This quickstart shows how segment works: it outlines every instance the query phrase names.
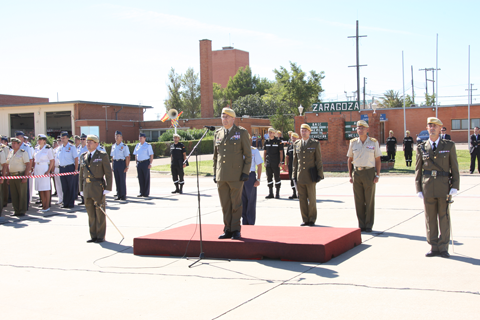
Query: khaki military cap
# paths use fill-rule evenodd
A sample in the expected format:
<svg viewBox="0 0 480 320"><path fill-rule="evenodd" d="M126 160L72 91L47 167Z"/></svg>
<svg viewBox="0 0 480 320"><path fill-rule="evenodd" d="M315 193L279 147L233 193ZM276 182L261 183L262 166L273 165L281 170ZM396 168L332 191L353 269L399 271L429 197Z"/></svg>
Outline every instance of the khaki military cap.
<svg viewBox="0 0 480 320"><path fill-rule="evenodd" d="M410 132L411 131L407 130L406 133L410 134Z"/></svg>
<svg viewBox="0 0 480 320"><path fill-rule="evenodd" d="M11 139L10 137L10 141L13 142L22 143L20 140L20 139L12 137Z"/></svg>
<svg viewBox="0 0 480 320"><path fill-rule="evenodd" d="M389 133L394 133L393 130L390 130Z"/></svg>
<svg viewBox="0 0 480 320"><path fill-rule="evenodd" d="M274 128L270 128L269 127L268 132L272 132L276 133L276 130Z"/></svg>
<svg viewBox="0 0 480 320"><path fill-rule="evenodd" d="M358 122L357 120L357 127L362 126L368 128L369 128L369 126L367 122L363 120L359 120Z"/></svg>
<svg viewBox="0 0 480 320"><path fill-rule="evenodd" d="M427 120L427 124L436 124L442 126L443 126L443 123L438 118L434 117L429 117Z"/></svg>
<svg viewBox="0 0 480 320"><path fill-rule="evenodd" d="M172 135L174 136L172 137L177 137L181 138L182 137L178 134L176 133Z"/></svg>
<svg viewBox="0 0 480 320"><path fill-rule="evenodd" d="M87 137L87 141L93 141L97 143L99 143L99 138L95 135L88 135Z"/></svg>
<svg viewBox="0 0 480 320"><path fill-rule="evenodd" d="M236 117L235 111L233 109L226 107L222 109L222 114L226 114L232 117Z"/></svg>
<svg viewBox="0 0 480 320"><path fill-rule="evenodd" d="M290 136L293 132L292 131L288 131L288 133Z"/></svg>
<svg viewBox="0 0 480 320"><path fill-rule="evenodd" d="M310 131L311 133L311 127L309 125L304 123L304 124L301 125L301 129L306 129Z"/></svg>
<svg viewBox="0 0 480 320"><path fill-rule="evenodd" d="M299 135L298 134L294 132L294 133L291 134L291 137L298 138L299 138Z"/></svg>

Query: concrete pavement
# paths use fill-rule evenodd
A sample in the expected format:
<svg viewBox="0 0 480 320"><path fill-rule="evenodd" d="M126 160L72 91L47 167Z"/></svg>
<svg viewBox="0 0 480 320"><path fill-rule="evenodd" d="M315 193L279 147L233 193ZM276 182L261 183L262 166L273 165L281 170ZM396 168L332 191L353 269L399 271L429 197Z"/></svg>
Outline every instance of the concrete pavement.
<svg viewBox="0 0 480 320"><path fill-rule="evenodd" d="M27 216L19 219L11 216L11 204L2 214L0 221L0 299L3 303L2 319L85 319L93 317L107 319L324 319L378 319L478 319L478 305L480 301L480 238L477 233L480 226L480 178L478 174L461 176L461 187L452 209L453 231L455 251L450 247L451 259L427 258L423 255L430 249L425 239L425 225L422 201L416 197L412 176L382 176L377 187L375 232L362 234L363 244L324 264L265 260L256 261L236 260L230 262L206 260L193 268L187 268L193 261L178 257L142 257L133 255L133 238L138 236L197 222L196 177L187 177L184 195L172 195L173 185L170 175L152 174L151 198L135 198L139 186L132 169L127 178L128 201L115 201L108 196L108 213L125 236L124 241L111 224L107 221L107 242L100 244L86 244L89 237L85 208L78 206L76 211L64 210L54 205L50 214L38 214L31 208ZM346 177L328 177L317 185L318 225L332 227L357 227L351 184ZM281 200L263 198L267 195L266 179L264 174L258 192L257 225L299 226L301 222L298 201L287 199L291 191L289 184L283 181ZM200 178L202 223L222 224L222 216L215 185L210 177ZM208 257L208 246L203 249Z"/></svg>

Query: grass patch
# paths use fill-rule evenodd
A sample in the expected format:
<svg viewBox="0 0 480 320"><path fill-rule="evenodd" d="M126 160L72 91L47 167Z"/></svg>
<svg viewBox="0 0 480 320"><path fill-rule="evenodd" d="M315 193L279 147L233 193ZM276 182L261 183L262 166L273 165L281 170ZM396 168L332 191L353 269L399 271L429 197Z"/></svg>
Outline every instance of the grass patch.
<svg viewBox="0 0 480 320"><path fill-rule="evenodd" d="M203 176L213 176L213 160L207 160L203 161L199 161L198 163L199 167L199 174ZM184 170L185 175L196 175L196 162L192 162L189 166L187 166ZM152 170L156 171L169 172L171 171L170 166L171 165L159 165L161 166L156 166L152 167Z"/></svg>

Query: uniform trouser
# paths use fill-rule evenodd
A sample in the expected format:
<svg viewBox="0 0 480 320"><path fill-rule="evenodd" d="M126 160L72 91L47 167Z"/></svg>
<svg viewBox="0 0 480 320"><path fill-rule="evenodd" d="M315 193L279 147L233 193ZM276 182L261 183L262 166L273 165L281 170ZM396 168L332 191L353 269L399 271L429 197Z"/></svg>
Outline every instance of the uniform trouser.
<svg viewBox="0 0 480 320"><path fill-rule="evenodd" d="M474 150L471 154L471 158L470 171L473 172L475 171L475 163L477 160L478 166L478 171L480 174L480 147L478 147L474 149Z"/></svg>
<svg viewBox="0 0 480 320"><path fill-rule="evenodd" d="M405 150L404 153L405 158L407 166L411 166L412 160L412 150Z"/></svg>
<svg viewBox="0 0 480 320"><path fill-rule="evenodd" d="M256 174L254 171L250 172L248 181L244 182L242 196L242 225L254 225L256 218L256 209L257 191L257 187L253 187L256 181Z"/></svg>
<svg viewBox="0 0 480 320"><path fill-rule="evenodd" d="M442 198L424 198L425 216L427 241L431 246L431 251L440 251L438 252L448 251L450 235L450 222L448 217L450 213L447 214L447 209L446 196ZM439 230L438 225L440 225L440 238L439 235Z"/></svg>
<svg viewBox="0 0 480 320"><path fill-rule="evenodd" d="M22 179L11 179L10 182L10 189L12 200L12 205L14 209L15 214L25 214L27 210L27 201L28 181L22 184Z"/></svg>
<svg viewBox="0 0 480 320"><path fill-rule="evenodd" d="M33 197L34 185L34 178L31 178L27 180L28 186L28 193L27 210L29 206L29 202L31 202Z"/></svg>
<svg viewBox="0 0 480 320"><path fill-rule="evenodd" d="M113 165L113 170L115 181L117 196L119 198L126 198L126 172L123 171L125 171L126 163L123 159L123 161L119 160L113 160L112 167Z"/></svg>
<svg viewBox="0 0 480 320"><path fill-rule="evenodd" d="M276 188L280 188L281 184L280 175L280 169L278 165L278 164L275 166L270 164L266 167L267 177L268 187L273 187L273 177L275 180L275 186Z"/></svg>
<svg viewBox="0 0 480 320"><path fill-rule="evenodd" d="M293 177L293 165L290 165L289 163L288 170L290 181L291 186L294 191L295 189L295 185Z"/></svg>
<svg viewBox="0 0 480 320"><path fill-rule="evenodd" d="M3 199L3 190L6 189L6 180L3 180L3 183L0 184L0 216L3 209L4 200Z"/></svg>
<svg viewBox="0 0 480 320"><path fill-rule="evenodd" d="M61 176L61 182L63 194L63 203L65 207L72 208L74 207L74 201L76 197L76 193L75 193L77 189L74 185L74 176L72 175L68 175L64 176ZM60 173L74 172L75 168L75 164L72 164L64 167L60 167Z"/></svg>
<svg viewBox="0 0 480 320"><path fill-rule="evenodd" d="M242 214L242 194L244 182L242 181L217 181L217 187L222 209L224 221L224 232L232 232L241 230L240 221Z"/></svg>
<svg viewBox="0 0 480 320"><path fill-rule="evenodd" d="M174 183L184 184L184 171L183 166L181 167L172 165L171 167L171 171L172 177Z"/></svg>
<svg viewBox="0 0 480 320"><path fill-rule="evenodd" d="M148 168L149 164L149 160L145 160L137 163L137 172L139 183L140 191L140 195L145 196L143 197L148 197L150 192L150 169Z"/></svg>
<svg viewBox="0 0 480 320"><path fill-rule="evenodd" d="M89 227L91 239L97 239L101 240L105 239L106 229L106 218L104 213L98 208L94 204L94 198L85 198L85 206L87 211L89 222ZM96 203L101 206L104 211L105 209L105 195L102 196L101 204Z"/></svg>
<svg viewBox="0 0 480 320"><path fill-rule="evenodd" d="M73 195L74 200L76 200L78 198L79 192L79 175L73 175L74 194Z"/></svg>
<svg viewBox="0 0 480 320"><path fill-rule="evenodd" d="M8 180L4 180L4 184L3 190L1 195L3 199L3 206L6 206L8 204L9 188L9 187L6 182Z"/></svg>
<svg viewBox="0 0 480 320"><path fill-rule="evenodd" d="M60 176L54 176L55 184L56 191L58 196L58 202L61 203L63 202L63 192L61 178ZM60 171L59 167L55 167L54 173L56 174L60 173Z"/></svg>
<svg viewBox="0 0 480 320"><path fill-rule="evenodd" d="M353 187L355 204L356 210L359 226L359 228L372 228L374 223L375 190L375 185L374 180L376 172L374 167L369 169L359 170L355 170L353 176Z"/></svg>
<svg viewBox="0 0 480 320"><path fill-rule="evenodd" d="M317 217L316 196L316 183L309 183L305 184L297 183L299 201L302 219L304 223L315 223Z"/></svg>
<svg viewBox="0 0 480 320"><path fill-rule="evenodd" d="M395 156L396 152L394 151L387 151L387 155L389 160L391 160L395 161Z"/></svg>

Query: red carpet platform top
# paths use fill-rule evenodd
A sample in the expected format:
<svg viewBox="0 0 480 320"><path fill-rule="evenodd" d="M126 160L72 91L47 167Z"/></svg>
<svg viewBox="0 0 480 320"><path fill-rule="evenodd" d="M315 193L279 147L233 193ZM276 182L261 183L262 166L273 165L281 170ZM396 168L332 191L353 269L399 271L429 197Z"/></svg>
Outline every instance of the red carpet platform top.
<svg viewBox="0 0 480 320"><path fill-rule="evenodd" d="M206 258L253 259L260 259L264 258L308 262L326 262L353 248L361 243L361 233L359 228L299 227L261 226L242 226L242 238L238 240L225 239L219 240L218 236L223 232L223 225L204 224L202 229L203 243L203 250ZM157 255L198 257L200 253L199 230L198 225L193 224L135 238L134 243L134 255Z"/></svg>

